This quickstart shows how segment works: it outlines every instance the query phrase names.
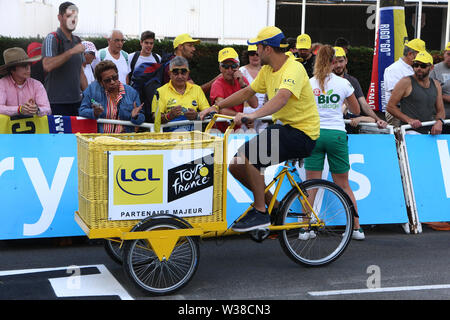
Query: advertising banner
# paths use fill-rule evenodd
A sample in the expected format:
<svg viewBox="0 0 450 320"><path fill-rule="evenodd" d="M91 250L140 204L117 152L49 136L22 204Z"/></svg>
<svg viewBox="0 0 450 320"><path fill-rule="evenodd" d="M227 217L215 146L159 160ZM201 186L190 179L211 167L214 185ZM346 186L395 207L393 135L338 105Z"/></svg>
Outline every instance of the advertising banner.
<svg viewBox="0 0 450 320"><path fill-rule="evenodd" d="M78 209L77 145L75 136L71 134L24 135L0 134L0 190L1 198L0 223L0 240L51 237L78 236L85 235L74 220L74 214ZM110 152L110 160L113 180L110 184L112 193L122 187L130 193L153 193L151 201L158 202L157 206L146 208L140 204L134 207L134 212L129 210L126 197L117 198L112 194L113 200L110 204L113 208L111 219L137 219L137 211L141 211L148 215L147 210L171 210L172 215L176 209L180 216L201 214L211 214L212 182L209 178L212 171L207 165L213 163L204 159L213 154L212 150L202 149L188 155L174 154L169 155L170 151L154 151L134 154L130 153ZM361 224L404 223L408 221L405 207L395 144L393 135L349 135L349 145L351 169L349 173L350 184L357 200ZM228 173L227 190L227 222L229 226L246 209L253 199L252 194ZM253 135L230 135L228 155L230 160L241 144ZM266 184L279 172L281 164L266 168L265 174ZM155 186L163 187L166 195L161 198L161 191L152 191ZM280 198L289 190L290 185L286 184L280 192ZM326 166L322 177L331 180L331 176ZM304 179L304 170L295 175L299 179ZM138 188L132 184L142 184Z"/></svg>
<svg viewBox="0 0 450 320"><path fill-rule="evenodd" d="M384 70L402 56L404 44L408 39L405 23L404 0L380 0L379 24L375 39L371 81L367 97L367 101L372 109L385 112L387 102L384 98Z"/></svg>
<svg viewBox="0 0 450 320"><path fill-rule="evenodd" d="M170 150L120 151L109 152L109 160L108 164L109 174L109 192L108 200L109 207L108 220L125 220L140 219L157 214L173 214L183 218L197 216L211 215L213 210L214 156L212 149L191 149L187 150Z"/></svg>
<svg viewBox="0 0 450 320"><path fill-rule="evenodd" d="M450 135L407 135L405 137L415 198L418 216L420 222L429 222L450 221Z"/></svg>

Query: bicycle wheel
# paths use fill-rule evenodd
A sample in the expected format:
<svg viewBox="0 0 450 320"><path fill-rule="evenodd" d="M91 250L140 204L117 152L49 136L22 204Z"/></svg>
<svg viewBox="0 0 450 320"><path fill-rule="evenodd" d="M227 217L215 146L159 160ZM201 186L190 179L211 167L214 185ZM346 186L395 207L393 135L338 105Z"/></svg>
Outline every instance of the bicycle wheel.
<svg viewBox="0 0 450 320"><path fill-rule="evenodd" d="M180 289L188 283L198 268L199 252L198 237L185 236L179 238L168 260L160 261L147 239L142 239L125 241L123 259L123 265L125 272L132 281L136 284L138 288L148 293L155 295L161 295L170 294ZM188 227L180 221L168 218L158 218L160 219L149 220L144 222L132 231L146 231L159 230L182 229Z"/></svg>
<svg viewBox="0 0 450 320"><path fill-rule="evenodd" d="M317 215L319 221L317 221L315 216L307 213L309 210L303 208L299 198L299 191L294 187L283 199L281 205L276 221L276 225L284 225L290 223L302 222L305 225L301 228L280 231L279 238L280 243L284 251L291 259L297 263L309 266L316 266L325 265L337 259L344 251L350 242L353 228L353 206L351 201L347 194L337 185L325 180L315 179L303 182L299 185ZM317 226L318 222L323 224Z"/></svg>
<svg viewBox="0 0 450 320"><path fill-rule="evenodd" d="M105 238L104 243L105 250L110 258L114 261L119 264L123 263L122 253L123 255L123 247L121 247L121 242L119 239L115 240L106 239Z"/></svg>

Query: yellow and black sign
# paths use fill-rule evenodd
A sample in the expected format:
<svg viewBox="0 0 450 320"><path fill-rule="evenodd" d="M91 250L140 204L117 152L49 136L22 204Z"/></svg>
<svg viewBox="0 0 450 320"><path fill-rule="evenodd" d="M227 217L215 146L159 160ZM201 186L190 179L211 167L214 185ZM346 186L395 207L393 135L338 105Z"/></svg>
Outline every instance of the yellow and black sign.
<svg viewBox="0 0 450 320"><path fill-rule="evenodd" d="M114 198L114 205L149 204L159 204L163 202L163 155L145 154L147 155L114 155L114 166L113 170L114 174L113 192Z"/></svg>

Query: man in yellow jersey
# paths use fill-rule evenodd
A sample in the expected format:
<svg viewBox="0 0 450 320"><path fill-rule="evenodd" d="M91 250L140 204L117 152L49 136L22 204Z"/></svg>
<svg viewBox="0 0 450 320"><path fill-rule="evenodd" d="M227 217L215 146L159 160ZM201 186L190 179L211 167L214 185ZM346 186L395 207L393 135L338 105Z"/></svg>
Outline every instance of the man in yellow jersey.
<svg viewBox="0 0 450 320"><path fill-rule="evenodd" d="M266 196L264 192L265 188L264 176L259 169L291 159L308 157L315 146L315 140L319 137L320 127L320 122L317 108L307 74L303 66L294 59L290 59L285 53L286 44L283 32L278 27L270 26L262 29L257 37L248 41L249 45L257 44L257 52L263 65L255 80L248 87L244 88L200 113L201 118L213 111L239 104L248 99L256 93L264 93L268 95L269 101L252 113L247 114L239 113L234 117L237 125L241 125L243 117L252 120L272 114L274 123L241 147L231 162L229 168L232 175L245 186L251 190L254 196L254 202L253 207L244 218L233 225L232 230L239 232L243 232L266 227L270 225L270 219L265 205L270 201L271 195Z"/></svg>
<svg viewBox="0 0 450 320"><path fill-rule="evenodd" d="M161 123L164 124L169 122L173 122L187 120L196 120L199 111L209 108L209 103L203 91L200 86L193 84L188 81L189 77L189 65L187 59L180 56L176 56L170 61L169 70L170 81L163 86L157 89L157 94L153 97L152 108L152 116L155 122L155 131L159 132ZM195 129L193 124L181 125L165 128L164 131L191 131Z"/></svg>

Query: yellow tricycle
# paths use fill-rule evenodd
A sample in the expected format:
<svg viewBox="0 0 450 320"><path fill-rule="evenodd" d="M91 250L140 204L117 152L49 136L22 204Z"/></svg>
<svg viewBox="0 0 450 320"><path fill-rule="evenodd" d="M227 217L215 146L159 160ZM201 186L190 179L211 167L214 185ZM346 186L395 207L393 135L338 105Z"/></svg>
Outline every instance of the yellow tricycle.
<svg viewBox="0 0 450 320"><path fill-rule="evenodd" d="M199 239L208 236L220 236L231 233L226 217L227 171L227 150L229 135L234 127L232 117L216 114L203 132L199 131L166 133L94 134L77 134L78 156L79 209L75 214L75 220L90 239L105 239L106 250L113 259L122 264L126 274L137 287L147 293L155 295L171 294L185 286L192 278L198 267L199 259ZM294 262L309 266L319 266L327 264L341 256L351 240L355 212L352 202L346 193L334 183L324 180L309 180L301 182L297 174L302 163L302 159L292 159L284 164L279 172L266 188L266 192L272 192L273 196L268 208L271 218L271 226L249 233L255 241L263 241L272 233L276 234L283 250ZM223 135L214 135L209 132L219 118L231 120L231 124ZM283 181L288 182L288 192L281 193ZM236 221L242 218L251 209L251 205Z"/></svg>

